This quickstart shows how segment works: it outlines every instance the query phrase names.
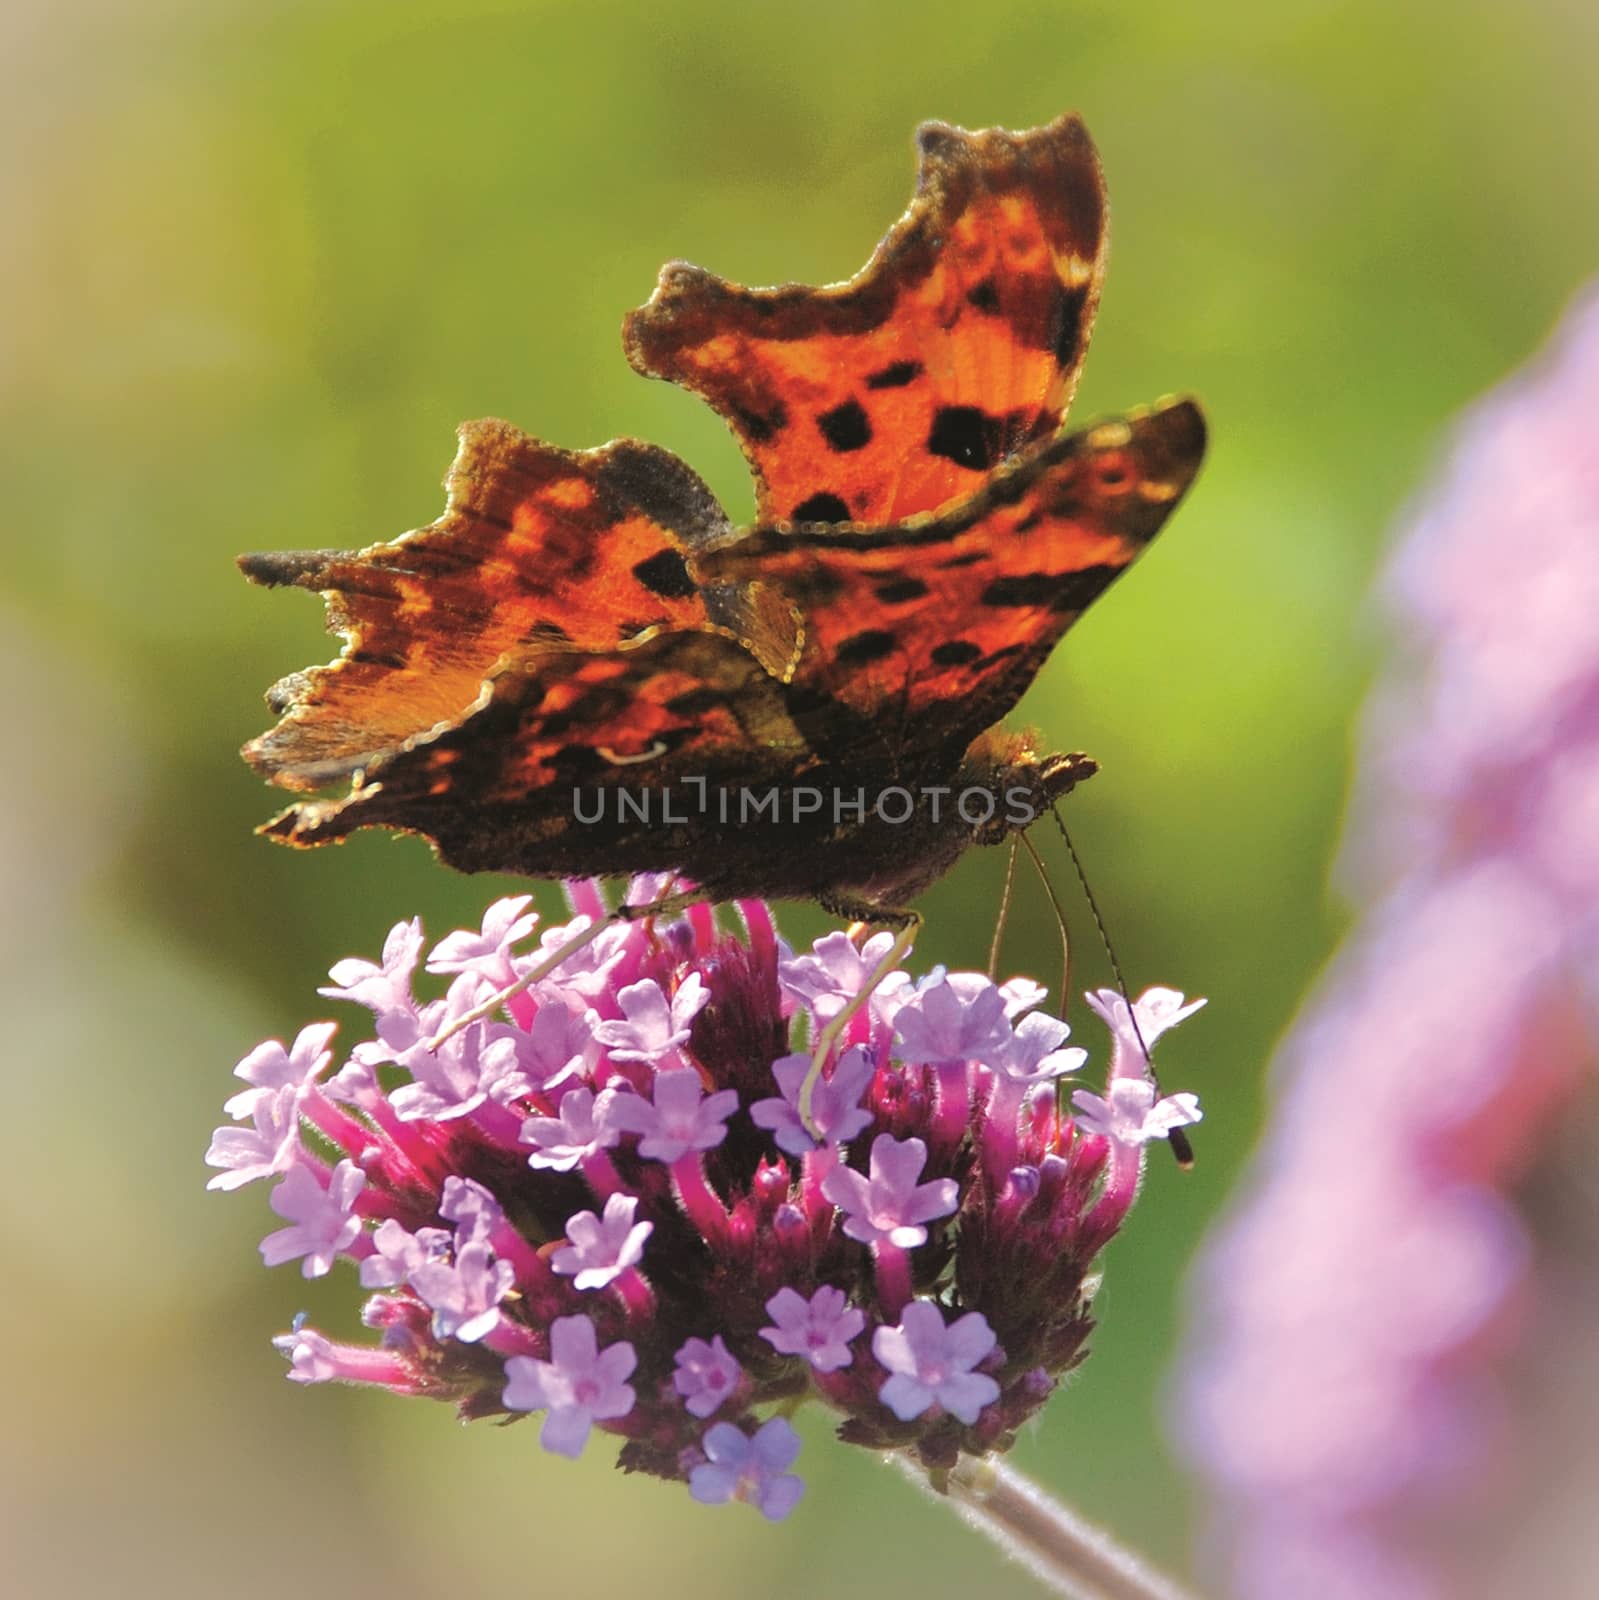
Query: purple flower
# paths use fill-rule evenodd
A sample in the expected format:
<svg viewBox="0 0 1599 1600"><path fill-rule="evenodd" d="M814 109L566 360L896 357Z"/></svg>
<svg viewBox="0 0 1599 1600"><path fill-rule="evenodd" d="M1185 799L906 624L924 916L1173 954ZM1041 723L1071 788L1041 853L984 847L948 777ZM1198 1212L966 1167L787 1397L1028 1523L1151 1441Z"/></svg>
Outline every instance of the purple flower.
<svg viewBox="0 0 1599 1600"><path fill-rule="evenodd" d="M468 1343L476 1342L495 1329L501 1321L500 1303L515 1284L515 1272L510 1262L496 1259L490 1246L480 1239L462 1244L458 1238L453 1261L428 1258L409 1272L408 1283L433 1311L433 1335L440 1340L452 1338Z"/></svg>
<svg viewBox="0 0 1599 1600"><path fill-rule="evenodd" d="M280 1041L272 1039L261 1044L240 1062L234 1070L236 1075L259 1090L276 1091L289 1086L302 1093L316 1083L332 1059L328 1046L337 1028L337 1023L321 1022L307 1025L299 1033L292 1048L286 1051ZM246 1096L237 1096L235 1101L243 1101ZM234 1102L230 1102L226 1108L232 1111Z"/></svg>
<svg viewBox="0 0 1599 1600"><path fill-rule="evenodd" d="M844 1291L824 1284L808 1300L792 1288L785 1286L767 1301L766 1308L775 1325L762 1328L759 1333L780 1353L804 1357L816 1371L825 1373L839 1370L852 1364L853 1357L849 1344L864 1330L866 1317L860 1309L849 1306Z"/></svg>
<svg viewBox="0 0 1599 1600"><path fill-rule="evenodd" d="M693 1067L680 1067L657 1072L651 1101L635 1094L619 1093L610 1108L609 1121L617 1129L641 1135L638 1150L644 1157L671 1164L691 1150L705 1151L720 1145L726 1137L725 1121L740 1102L736 1091L722 1090L705 1098L700 1074Z"/></svg>
<svg viewBox="0 0 1599 1600"><path fill-rule="evenodd" d="M921 1245L927 1238L926 1222L954 1213L959 1203L959 1187L954 1179L944 1178L923 1184L918 1182L927 1158L927 1146L919 1139L898 1140L887 1134L880 1134L872 1141L869 1178L844 1165L835 1168L822 1183L822 1193L846 1215L842 1230L850 1237L872 1245L880 1241L905 1249Z"/></svg>
<svg viewBox="0 0 1599 1600"><path fill-rule="evenodd" d="M743 1373L739 1364L731 1354L721 1336L717 1334L711 1342L691 1337L675 1354L674 1388L691 1414L700 1419L709 1418L736 1390Z"/></svg>
<svg viewBox="0 0 1599 1600"><path fill-rule="evenodd" d="M1200 1122L1202 1115L1195 1094L1181 1093L1158 1099L1156 1087L1143 1078L1113 1078L1108 1087L1108 1099L1084 1090L1073 1091L1072 1099L1077 1127L1084 1133L1103 1136L1123 1145L1138 1145L1154 1139L1165 1139L1173 1129Z"/></svg>
<svg viewBox="0 0 1599 1600"><path fill-rule="evenodd" d="M533 1117L523 1123L520 1133L521 1142L539 1146L528 1158L529 1166L557 1171L570 1171L586 1159L617 1144L623 1131L609 1114L618 1092L606 1090L597 1097L587 1088L571 1089L561 1097L558 1118Z"/></svg>
<svg viewBox="0 0 1599 1600"><path fill-rule="evenodd" d="M875 934L858 947L846 932L836 931L815 940L811 954L787 959L779 964L779 979L784 991L810 1009L819 1025L826 1025L858 993L891 950L895 936L888 932ZM881 1008L891 995L900 999L910 986L906 974L895 973L873 993L869 1005L874 1021L892 1020Z"/></svg>
<svg viewBox="0 0 1599 1600"><path fill-rule="evenodd" d="M844 1052L829 1075L818 1081L812 1094L812 1121L824 1144L844 1144L873 1123L873 1115L859 1104L875 1073L872 1054L857 1045ZM799 1114L798 1097L810 1066L810 1054L802 1052L780 1057L771 1067L781 1095L757 1101L750 1106L750 1116L757 1126L773 1132L777 1146L787 1154L801 1156L818 1145Z"/></svg>
<svg viewBox="0 0 1599 1600"><path fill-rule="evenodd" d="M339 1373L332 1342L315 1329L303 1328L297 1324L291 1333L274 1337L272 1344L290 1363L289 1379L294 1382L309 1384L331 1381Z"/></svg>
<svg viewBox="0 0 1599 1600"><path fill-rule="evenodd" d="M303 1257L302 1274L308 1278L327 1274L336 1255L353 1243L362 1228L359 1217L354 1214L354 1206L368 1179L350 1160L342 1160L333 1171L325 1188L312 1168L302 1163L290 1167L269 1198L272 1209L292 1225L269 1234L262 1242L259 1250L268 1268Z"/></svg>
<svg viewBox="0 0 1599 1600"><path fill-rule="evenodd" d="M1269 1076L1275 1100L1257 1159L1193 1273L1197 1318L1184 1380L1183 1446L1211 1487L1215 1587L1246 1600L1296 1593L1357 1594L1364 1600L1588 1591L1589 1495L1570 1489L1593 1455L1585 1402L1595 1338L1589 1142L1599 995L1599 481L1592 420L1599 407L1599 296L1591 290L1553 351L1478 407L1404 532L1383 587L1395 617L1393 658L1375 688L1342 857L1359 913L1342 949L1286 1037Z"/></svg>
<svg viewBox="0 0 1599 1600"><path fill-rule="evenodd" d="M388 1097L396 1115L405 1120L427 1119L441 1121L466 1115L483 1104L502 1078L516 1068L518 1044L509 1030L492 1030L477 1022L446 1040L436 1053L418 1042L402 1052L403 1063L413 1076L413 1081L397 1089ZM481 997L481 980L465 973L452 984L442 1016L428 1018L427 1029L443 1028L449 1020L471 1009ZM426 1030L418 1029L419 1036L426 1037Z"/></svg>
<svg viewBox="0 0 1599 1600"><path fill-rule="evenodd" d="M354 958L338 961L329 972L334 984L318 989L322 995L359 1004L378 1014L407 1009L412 1004L410 986L422 946L423 933L420 918L394 925L386 939L380 965Z"/></svg>
<svg viewBox="0 0 1599 1600"><path fill-rule="evenodd" d="M706 1433L702 1445L708 1461L694 1468L690 1476L690 1494L704 1504L722 1504L733 1498L755 1506L770 1521L782 1521L795 1507L805 1491L802 1479L787 1472L801 1449L801 1439L786 1420L774 1416L749 1437L731 1423L716 1423Z"/></svg>
<svg viewBox="0 0 1599 1600"><path fill-rule="evenodd" d="M992 981L978 973L947 974L920 987L896 1012L893 1024L901 1045L900 1056L908 1063L936 1063L983 1059L1005 1049L1010 1040L1005 997Z"/></svg>
<svg viewBox="0 0 1599 1600"><path fill-rule="evenodd" d="M1059 1048L1071 1031L1066 1023L1040 1013L1024 1016L1016 1025L1008 1045L997 1057L996 1064L1009 1078L1024 1084L1044 1082L1079 1071L1088 1057L1082 1048Z"/></svg>
<svg viewBox="0 0 1599 1600"><path fill-rule="evenodd" d="M512 1356L505 1364L507 1381L502 1395L506 1408L516 1411L548 1410L539 1441L547 1451L575 1458L581 1454L594 1422L620 1419L634 1408L636 1391L625 1381L634 1371L637 1358L632 1345L624 1339L599 1351L593 1324L585 1315L558 1318L550 1326L551 1360Z"/></svg>
<svg viewBox="0 0 1599 1600"><path fill-rule="evenodd" d="M427 970L436 973L455 974L470 973L498 989L515 981L516 972L510 947L528 938L537 923L537 914L526 911L533 898L525 894L501 899L491 904L485 912L479 932L459 930L440 940L426 961Z"/></svg>
<svg viewBox="0 0 1599 1600"><path fill-rule="evenodd" d="M444 1179L439 1207L439 1214L457 1224L456 1235L458 1241L487 1238L503 1225L504 1217L501 1208L491 1192L481 1184L452 1174Z"/></svg>
<svg viewBox="0 0 1599 1600"><path fill-rule="evenodd" d="M215 1130L205 1157L206 1165L227 1169L207 1181L208 1190L233 1190L257 1179L286 1173L297 1161L301 1149L297 1089L288 1083L277 1089L257 1089L234 1097L227 1102L229 1108L247 1107L253 1124L250 1128L224 1127Z"/></svg>
<svg viewBox="0 0 1599 1600"><path fill-rule="evenodd" d="M413 1235L396 1220L390 1217L379 1224L373 1235L373 1252L360 1262L359 1273L362 1286L370 1288L392 1287L408 1283L413 1272L428 1261L447 1257L453 1241L449 1231L436 1228L422 1228Z"/></svg>
<svg viewBox="0 0 1599 1600"><path fill-rule="evenodd" d="M971 1370L995 1348L996 1338L986 1318L979 1312L970 1312L947 1325L937 1304L918 1299L905 1306L899 1327L880 1327L873 1336L873 1352L880 1364L892 1374L879 1390L879 1398L903 1423L913 1420L935 1404L968 1425L975 1423L982 1408L997 1399L1001 1390L993 1377Z"/></svg>
<svg viewBox="0 0 1599 1600"><path fill-rule="evenodd" d="M1157 1040L1169 1029L1207 1004L1203 998L1188 1003L1179 991L1153 986L1142 993L1130 1013L1126 1000L1115 989L1103 988L1084 995L1087 1002L1112 1029L1116 1052L1111 1071L1113 1077L1142 1077L1147 1069L1143 1046L1152 1050ZM1131 1020L1134 1016L1137 1022L1136 1031Z"/></svg>
<svg viewBox="0 0 1599 1600"><path fill-rule="evenodd" d="M344 1344L300 1325L278 1342L298 1383L353 1382L446 1401L469 1419L543 1408L546 1446L573 1455L595 1425L619 1421L621 1466L691 1483L701 1499L743 1498L778 1517L800 1494L787 1421L754 1421L806 1398L830 1408L852 1445L909 1452L935 1468L955 1450L981 1455L1016 1437L1082 1352L1095 1259L1135 1197L1142 1150L1081 1137L1031 1086L1081 1059L1059 1022L1026 1012L1044 998L1038 985L939 973L917 988L900 972L878 993L813 1093L818 1145L796 1107L817 1033L880 964L891 942L833 936L797 962L787 960L764 905L741 904L744 939L721 929L706 906L674 921L618 923L488 1019L429 1049L433 1034L487 997L500 962L528 971L511 946L529 932L530 905L517 896L489 908L481 928L438 940L427 968L453 972L448 998L418 1001L409 984L426 952L415 922L392 931L382 963L339 963L340 995L372 1006L372 1026L329 1080L330 1023L313 1023L289 1046L269 1041L240 1064L244 1084L210 1150L218 1187L281 1174L273 1203L289 1223L263 1245L268 1260L303 1259L309 1276L343 1263L369 1294L360 1315L374 1342ZM908 1340L922 1314L912 1303L925 1270L957 1331L992 1327L1006 1354L992 1380L932 1357L910 1374L872 1361L864 1341L874 1327ZM878 1397L891 1378L948 1390L907 1423ZM587 936L601 899L597 885L576 885L571 933ZM890 1018L907 1006L907 1049L896 1051ZM911 1262L940 1217L939 1251ZM909 1391L899 1382L885 1392L903 1413ZM570 1312L588 1294L595 1322Z"/></svg>
<svg viewBox="0 0 1599 1600"><path fill-rule="evenodd" d="M626 1019L599 1022L594 1035L616 1061L660 1062L674 1055L689 1038L692 1020L709 999L709 991L696 972L681 984L669 1003L657 982L649 978L622 989L616 997Z"/></svg>
<svg viewBox="0 0 1599 1600"><path fill-rule="evenodd" d="M597 1034L600 1018L590 1007L576 1012L557 1000L540 1006L531 1024L518 1040L517 1062L521 1073L532 1086L547 1092L574 1078L586 1078L598 1061L601 1049Z"/></svg>
<svg viewBox="0 0 1599 1600"><path fill-rule="evenodd" d="M655 1225L650 1221L634 1222L638 1201L633 1197L615 1193L606 1201L603 1218L588 1210L575 1213L565 1225L569 1244L555 1251L550 1261L557 1274L574 1275L574 1286L579 1290L603 1289L642 1259L644 1245Z"/></svg>

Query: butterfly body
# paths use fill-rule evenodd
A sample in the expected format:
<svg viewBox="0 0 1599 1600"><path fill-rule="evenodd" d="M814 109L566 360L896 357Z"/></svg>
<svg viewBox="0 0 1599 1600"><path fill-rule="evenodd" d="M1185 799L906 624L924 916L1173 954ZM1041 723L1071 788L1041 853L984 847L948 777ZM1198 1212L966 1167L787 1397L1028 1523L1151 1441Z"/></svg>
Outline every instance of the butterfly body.
<svg viewBox="0 0 1599 1600"><path fill-rule="evenodd" d="M1005 839L1094 769L1087 757L1046 755L1034 736L997 729L1071 623L1149 543L1193 478L1204 450L1204 425L1191 402L1175 401L1073 434L1060 428L1099 290L1104 212L1096 158L1079 122L1066 118L1025 135L925 128L919 196L855 281L829 289L746 290L677 264L624 329L628 356L640 369L696 389L732 423L757 475L757 524L736 530L696 474L665 451L627 439L587 452L558 451L499 421L464 426L444 517L428 527L359 552L303 552L242 558L252 580L319 591L346 646L338 662L288 677L268 697L282 721L244 752L271 781L306 793L346 782L339 798L301 800L263 830L286 843L315 846L371 825L423 834L451 866L555 878L670 870L712 896L810 897L853 915L894 915L971 846Z"/></svg>

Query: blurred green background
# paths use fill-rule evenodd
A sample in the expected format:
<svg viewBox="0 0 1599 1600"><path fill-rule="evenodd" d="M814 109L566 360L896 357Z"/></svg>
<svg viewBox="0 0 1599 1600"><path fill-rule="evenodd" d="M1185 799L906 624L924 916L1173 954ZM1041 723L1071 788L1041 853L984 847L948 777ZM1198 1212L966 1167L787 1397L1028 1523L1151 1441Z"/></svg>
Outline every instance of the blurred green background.
<svg viewBox="0 0 1599 1600"><path fill-rule="evenodd" d="M1499 4L886 3L221 3L14 0L0 29L5 531L0 631L9 718L0 883L10 1104L4 1117L4 1520L17 1594L425 1596L533 1587L552 1593L863 1594L1030 1594L1032 1584L871 1460L808 1430L808 1499L782 1528L610 1470L602 1442L577 1466L540 1453L533 1429L458 1428L443 1407L289 1385L267 1339L304 1306L326 1327L350 1328L357 1298L347 1271L316 1285L257 1265L266 1192L207 1197L201 1157L239 1055L321 1010L314 988L334 958L377 951L391 922L419 911L435 934L475 916L502 885L447 875L418 844L365 836L342 850L294 855L251 837L274 803L234 754L267 720L261 689L331 650L313 599L248 589L231 564L241 549L362 544L432 520L458 420L495 413L571 448L634 433L684 454L742 517L752 498L736 447L700 402L628 371L616 328L676 255L755 284L850 274L909 196L918 120L1027 126L1076 107L1101 145L1114 215L1110 272L1077 415L1191 390L1212 417L1212 461L1155 552L1060 650L1023 709L1059 746L1094 751L1105 771L1069 808L1129 976L1212 997L1162 1053L1168 1079L1206 1099L1195 1174L1156 1160L1142 1205L1111 1253L1094 1358L1015 1453L1023 1468L1179 1570L1188 1562L1189 1493L1163 1447L1162 1386L1179 1328L1183 1268L1256 1134L1269 1049L1339 931L1327 885L1359 697L1382 636L1366 595L1385 537L1461 405L1528 354L1599 257L1594 9L1563 0ZM1003 863L970 858L932 896L920 960L982 965ZM1058 943L1036 886L1023 878L1004 966L1055 981ZM1105 972L1079 909L1080 986ZM806 940L826 924L811 908L788 908L784 928Z"/></svg>

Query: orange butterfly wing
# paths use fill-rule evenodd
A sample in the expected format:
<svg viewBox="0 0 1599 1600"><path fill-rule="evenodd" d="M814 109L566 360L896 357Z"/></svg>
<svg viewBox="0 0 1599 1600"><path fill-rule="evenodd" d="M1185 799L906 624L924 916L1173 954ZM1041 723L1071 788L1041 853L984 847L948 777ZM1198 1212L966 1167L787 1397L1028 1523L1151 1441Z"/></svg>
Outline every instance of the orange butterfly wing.
<svg viewBox="0 0 1599 1600"><path fill-rule="evenodd" d="M783 704L780 685L743 644L718 629L658 629L608 650L582 652L556 646L504 664L483 683L473 706L457 720L374 760L342 799L299 802L263 830L287 843L313 845L341 839L362 826L385 826L422 833L434 841L444 861L459 868L561 875L613 872L621 850L626 871L682 865L680 841L641 815L631 831L611 792L625 788L632 796L681 784L680 806L704 773L723 786L765 786L790 779L812 757Z"/></svg>
<svg viewBox="0 0 1599 1600"><path fill-rule="evenodd" d="M698 392L732 425L757 477L759 520L889 525L967 494L1007 455L1056 430L1075 389L1103 273L1105 206L1098 156L1080 120L1070 115L1025 134L993 129L973 134L935 122L921 127L918 195L859 275L831 288L745 289L685 263L669 264L652 299L626 319L623 342L634 368Z"/></svg>
<svg viewBox="0 0 1599 1600"><path fill-rule="evenodd" d="M722 581L761 582L796 602L805 618L802 648L790 688L790 706L821 755L838 758L837 735L882 746L894 762L934 749L960 748L1006 713L1021 696L1063 633L1154 537L1193 480L1203 455L1205 431L1197 406L1181 400L1039 444L991 474L980 491L959 503L888 529L781 525L755 529L695 557L695 572ZM835 705L859 714L839 718Z"/></svg>
<svg viewBox="0 0 1599 1600"><path fill-rule="evenodd" d="M267 696L282 721L244 750L251 763L282 787L307 791L340 779L466 715L498 663L510 653L555 645L602 649L661 626L686 627L730 620L739 596L702 596L689 574L685 558L695 543L725 533L728 524L710 493L686 465L658 448L624 440L591 451L569 452L538 442L503 421L463 425L458 453L446 480L448 509L430 526L358 552L292 552L241 557L240 566L256 582L318 590L329 603L328 627L346 638L340 659L284 679Z"/></svg>

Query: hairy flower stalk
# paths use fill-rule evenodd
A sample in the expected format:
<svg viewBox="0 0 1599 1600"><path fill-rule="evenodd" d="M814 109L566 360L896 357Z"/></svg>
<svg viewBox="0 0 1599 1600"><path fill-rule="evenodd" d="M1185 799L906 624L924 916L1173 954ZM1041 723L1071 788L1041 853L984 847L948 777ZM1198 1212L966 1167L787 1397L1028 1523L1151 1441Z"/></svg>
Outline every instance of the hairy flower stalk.
<svg viewBox="0 0 1599 1600"><path fill-rule="evenodd" d="M620 1465L684 1482L703 1503L740 1499L779 1519L802 1495L791 1410L807 1398L832 1408L845 1441L909 1456L931 1473L1006 1447L1084 1352L1095 1260L1134 1202L1145 1142L1200 1116L1192 1095L1155 1100L1141 1046L1197 1007L1168 990L1149 990L1133 1013L1112 990L1089 996L1114 1040L1105 1095L1060 1090L1085 1062L1035 984L936 971L919 982L895 972L856 1015L803 1120L796 1102L809 1065L803 1044L858 993L887 946L832 933L796 957L777 938L764 903L742 902L743 937L720 932L708 906L669 924L618 923L510 1003L503 1019L474 1022L431 1051L427 1042L604 911L596 886L573 885L574 922L541 932L525 895L491 905L480 930L451 933L426 952L419 922L397 925L377 961L340 961L322 994L370 1012L371 1032L334 1066L334 1023L311 1023L290 1046L269 1040L236 1068L244 1083L208 1153L217 1189L269 1178L282 1226L261 1245L268 1264L298 1261L307 1278L348 1262L371 1295L362 1314L375 1343L338 1342L301 1323L277 1341L297 1382L361 1382L451 1402L467 1418L540 1412L544 1448L575 1457L596 1429L621 1437ZM420 969L436 977L432 998L413 989ZM661 888L636 883L633 904Z"/></svg>

